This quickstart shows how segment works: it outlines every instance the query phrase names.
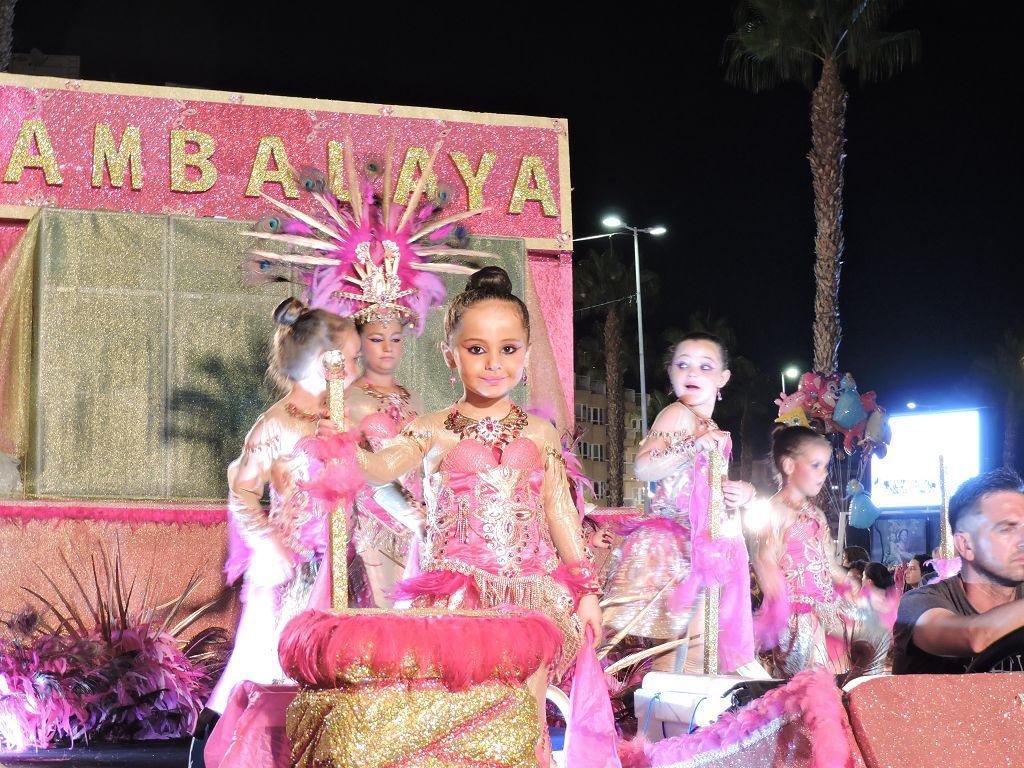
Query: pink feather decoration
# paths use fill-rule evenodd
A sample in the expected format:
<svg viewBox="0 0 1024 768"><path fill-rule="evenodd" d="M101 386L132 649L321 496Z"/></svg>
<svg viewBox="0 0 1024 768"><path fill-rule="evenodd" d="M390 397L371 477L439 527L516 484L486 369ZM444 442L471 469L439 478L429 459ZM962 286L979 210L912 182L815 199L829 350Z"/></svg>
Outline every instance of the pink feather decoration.
<svg viewBox="0 0 1024 768"><path fill-rule="evenodd" d="M936 558L926 561L925 565L932 564L940 580L944 580L960 573L962 565L961 557L954 557L947 559Z"/></svg>
<svg viewBox="0 0 1024 768"><path fill-rule="evenodd" d="M301 489L306 491L330 509L350 498L365 482L357 463L355 453L359 435L355 430L325 437L314 437L306 438L299 442L297 449L308 456L310 460L309 480L298 484Z"/></svg>
<svg viewBox="0 0 1024 768"><path fill-rule="evenodd" d="M336 614L319 611L305 611L285 626L279 646L282 669L302 685L318 688L334 688L355 668L370 669L372 675L388 681L440 678L451 691L460 691L476 684L497 680L512 683L522 683L535 671L556 662L561 645L561 634L551 621L539 613L519 610L468 615L439 613L426 615L417 612L357 613Z"/></svg>
<svg viewBox="0 0 1024 768"><path fill-rule="evenodd" d="M705 756L734 747L777 719L801 720L807 730L811 748L810 768L850 768L853 764L852 736L840 694L830 673L823 669L802 671L784 686L771 690L735 713L724 713L715 723L690 734L673 737L651 744L640 738L633 741L640 743L620 746L619 754L629 759L623 761L624 768L654 768L684 763L699 755ZM637 746L642 747L646 762L639 755Z"/></svg>

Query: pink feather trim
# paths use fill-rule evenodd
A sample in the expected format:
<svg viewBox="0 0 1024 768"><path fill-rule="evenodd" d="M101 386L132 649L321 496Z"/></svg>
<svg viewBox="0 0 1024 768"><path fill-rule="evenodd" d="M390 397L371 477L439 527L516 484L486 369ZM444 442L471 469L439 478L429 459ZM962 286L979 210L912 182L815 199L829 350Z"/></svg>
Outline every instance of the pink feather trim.
<svg viewBox="0 0 1024 768"><path fill-rule="evenodd" d="M449 597L464 589L463 604L470 609L476 609L481 607L479 590L475 581L471 576L448 570L427 571L398 583L390 593L393 600L412 600L422 597Z"/></svg>
<svg viewBox="0 0 1024 768"><path fill-rule="evenodd" d="M415 612L355 613L336 614L319 611L306 611L289 622L284 629L279 647L282 669L302 685L320 688L333 688L355 667L370 668L372 676L391 681L439 677L450 690L457 691L488 681L524 682L537 669L548 666L557 659L562 641L560 632L550 620L537 612L511 611L473 615L439 613L426 615Z"/></svg>
<svg viewBox="0 0 1024 768"><path fill-rule="evenodd" d="M620 755L625 753L632 762L623 764L639 768L667 766L684 762L696 756L721 751L740 743L777 719L801 720L808 731L811 748L811 768L852 768L853 750L848 722L839 692L830 673L821 668L801 672L784 686L771 690L736 713L725 713L715 723L690 734L670 738L651 744L638 739L648 760L646 764L639 761L635 746L620 749Z"/></svg>
<svg viewBox="0 0 1024 768"><path fill-rule="evenodd" d="M570 563L562 562L552 574L553 578L568 589L574 598L574 605L578 607L579 601L584 595L597 593L596 578L593 565L585 562Z"/></svg>
<svg viewBox="0 0 1024 768"><path fill-rule="evenodd" d="M306 454L310 460L310 480L299 484L300 489L307 491L330 509L351 497L354 492L364 485L365 481L356 461L355 452L359 433L352 431L337 434L327 437L308 437L299 442L297 450Z"/></svg>
<svg viewBox="0 0 1024 768"><path fill-rule="evenodd" d="M932 564L941 581L961 573L962 563L960 556L947 559L933 559L926 561L925 565Z"/></svg>
<svg viewBox="0 0 1024 768"><path fill-rule="evenodd" d="M32 520L51 521L58 524L66 520L90 520L108 523L126 523L134 527L141 524L160 524L216 526L225 522L227 515L225 506L171 505L161 506L72 502L15 500L0 500L0 518L24 522Z"/></svg>

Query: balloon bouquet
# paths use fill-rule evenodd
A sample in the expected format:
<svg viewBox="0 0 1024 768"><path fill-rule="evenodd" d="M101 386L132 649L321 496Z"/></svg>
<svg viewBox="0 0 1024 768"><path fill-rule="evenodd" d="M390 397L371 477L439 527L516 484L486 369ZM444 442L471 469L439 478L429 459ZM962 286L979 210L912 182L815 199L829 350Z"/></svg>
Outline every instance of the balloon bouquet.
<svg viewBox="0 0 1024 768"><path fill-rule="evenodd" d="M874 390L861 395L852 374L829 374L815 372L802 374L796 391L788 394L783 391L775 402L779 407L778 423L809 427L829 439L833 447L833 459L829 467L829 478L824 490L829 508L840 512L849 500L849 525L867 529L880 514L864 488L864 478L871 456L885 457L891 436L885 410L877 404Z"/></svg>

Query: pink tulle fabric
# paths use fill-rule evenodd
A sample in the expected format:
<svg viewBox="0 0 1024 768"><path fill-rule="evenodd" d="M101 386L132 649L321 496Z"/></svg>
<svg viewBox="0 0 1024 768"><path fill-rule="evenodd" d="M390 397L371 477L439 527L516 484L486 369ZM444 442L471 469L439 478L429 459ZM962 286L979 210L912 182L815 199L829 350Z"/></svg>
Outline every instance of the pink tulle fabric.
<svg viewBox="0 0 1024 768"><path fill-rule="evenodd" d="M204 752L205 765L209 768L287 768L290 764L290 746L286 733L286 711L298 691L297 686L265 685L244 680L233 689L225 711L208 739Z"/></svg>
<svg viewBox="0 0 1024 768"><path fill-rule="evenodd" d="M280 658L284 672L302 685L320 688L336 688L338 678L355 665L367 667L377 676L388 680L440 678L451 691L464 690L473 685L495 680L521 683L537 670L556 662L562 642L561 633L550 620L536 612L512 610L496 615L425 614L409 612L362 614L338 614L309 610L295 618L285 627L280 644Z"/></svg>
<svg viewBox="0 0 1024 768"><path fill-rule="evenodd" d="M620 768L621 764L616 752L617 734L604 673L593 647L593 632L588 625L585 632L583 646L577 656L570 697L570 714L565 738L564 763L569 766L586 766L590 768Z"/></svg>
<svg viewBox="0 0 1024 768"><path fill-rule="evenodd" d="M682 610L692 605L700 591L712 586L720 587L719 622L720 631L718 645L720 670L734 670L754 659L753 627L750 600L750 583L748 554L743 539L739 537L727 537L711 540L709 532L709 513L711 490L708 480L707 456L701 453L695 458L692 485L687 499L678 499L678 504L688 504L691 535L691 571L676 589L670 603L674 610Z"/></svg>
<svg viewBox="0 0 1024 768"><path fill-rule="evenodd" d="M706 759L710 754L737 745L777 719L802 720L811 734L811 768L852 768L854 748L850 741L848 723L840 694L830 673L822 669L802 671L784 686L771 690L734 714L726 712L713 724L690 734L669 738L652 744L637 740L620 748L624 768L651 768L680 764L702 754ZM642 756L637 746L644 748Z"/></svg>

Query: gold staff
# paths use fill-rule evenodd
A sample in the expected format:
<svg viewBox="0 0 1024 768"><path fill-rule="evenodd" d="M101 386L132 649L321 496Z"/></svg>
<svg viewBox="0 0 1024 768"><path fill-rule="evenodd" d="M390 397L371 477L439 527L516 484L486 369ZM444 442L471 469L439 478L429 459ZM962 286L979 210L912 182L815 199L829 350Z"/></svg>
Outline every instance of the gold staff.
<svg viewBox="0 0 1024 768"><path fill-rule="evenodd" d="M939 469L940 509L939 519L940 531L940 542L941 558L950 559L955 556L953 545L952 534L949 523L947 491L946 490L944 456L939 454Z"/></svg>
<svg viewBox="0 0 1024 768"><path fill-rule="evenodd" d="M332 608L336 611L342 611L348 608L347 539L346 509L347 504L344 500L330 512L329 557L332 581ZM344 431L345 427L345 359L341 350L330 350L323 354L323 365L327 386L328 406L329 416L338 426L339 430Z"/></svg>
<svg viewBox="0 0 1024 768"><path fill-rule="evenodd" d="M706 589L705 599L704 656L703 670L705 675L718 675L718 662L719 611L720 587L716 585L709 585ZM709 522L709 536L712 541L717 540L721 534L721 521L723 509L722 480L724 459L720 450L713 448L709 454L709 482L711 490L708 518Z"/></svg>

